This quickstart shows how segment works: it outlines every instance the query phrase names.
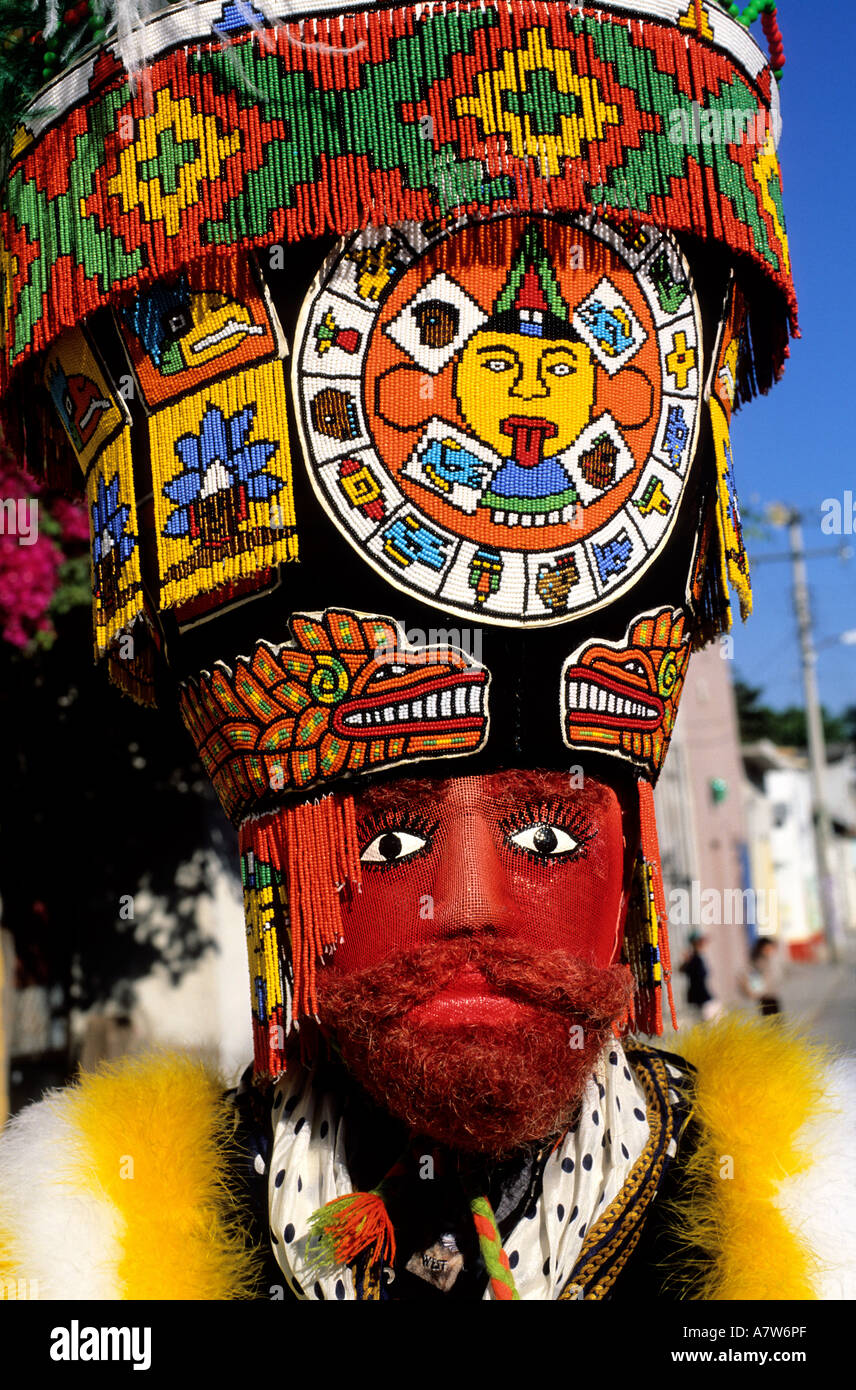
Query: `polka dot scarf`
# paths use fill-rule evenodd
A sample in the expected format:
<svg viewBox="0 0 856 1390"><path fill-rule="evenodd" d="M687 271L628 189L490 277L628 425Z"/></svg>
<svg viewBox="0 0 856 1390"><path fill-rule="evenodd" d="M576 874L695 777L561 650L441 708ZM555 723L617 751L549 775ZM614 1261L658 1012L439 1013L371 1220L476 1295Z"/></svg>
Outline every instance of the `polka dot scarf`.
<svg viewBox="0 0 856 1390"><path fill-rule="evenodd" d="M269 1207L273 1250L290 1290L299 1298L356 1300L356 1289L351 1271L343 1268L328 1276L308 1273L306 1255L310 1216L327 1202L353 1191L345 1156L345 1124L334 1106L333 1097L313 1085L314 1071L298 1070L283 1077L273 1089L273 1137L269 1175Z"/></svg>
<svg viewBox="0 0 856 1390"><path fill-rule="evenodd" d="M579 1120L548 1159L543 1176L542 1192L536 1205L528 1209L504 1242L521 1300L554 1300L573 1273L586 1235L615 1199L647 1144L649 1133L644 1092L633 1075L620 1045L614 1042L605 1051L584 1095Z"/></svg>
<svg viewBox="0 0 856 1390"><path fill-rule="evenodd" d="M619 1043L607 1047L586 1089L578 1123L568 1132L546 1163L541 1194L503 1242L521 1299L554 1300L571 1276L588 1230L609 1209L650 1137L644 1093L632 1073ZM311 1214L329 1201L353 1191L345 1156L345 1127L333 1097L313 1087L314 1073L300 1070L279 1080L273 1092L273 1137L268 1185L272 1246L289 1288L300 1299L356 1300L355 1280L347 1268L320 1275L307 1269L306 1249Z"/></svg>

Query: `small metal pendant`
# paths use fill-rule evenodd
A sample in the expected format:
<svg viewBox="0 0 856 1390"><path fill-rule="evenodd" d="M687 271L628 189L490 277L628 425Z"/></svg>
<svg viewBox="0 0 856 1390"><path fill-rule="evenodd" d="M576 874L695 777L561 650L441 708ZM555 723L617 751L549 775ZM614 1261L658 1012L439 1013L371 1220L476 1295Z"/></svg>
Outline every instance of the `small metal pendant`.
<svg viewBox="0 0 856 1390"><path fill-rule="evenodd" d="M464 1263L463 1258L452 1235L443 1235L439 1241L422 1251L414 1252L406 1266L407 1270L444 1292L450 1289L463 1268Z"/></svg>

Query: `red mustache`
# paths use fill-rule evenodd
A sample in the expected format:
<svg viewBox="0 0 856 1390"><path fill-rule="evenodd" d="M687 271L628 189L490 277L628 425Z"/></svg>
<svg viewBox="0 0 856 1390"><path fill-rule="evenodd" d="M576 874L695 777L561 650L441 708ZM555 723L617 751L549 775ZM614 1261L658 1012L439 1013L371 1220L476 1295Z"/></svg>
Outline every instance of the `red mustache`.
<svg viewBox="0 0 856 1390"><path fill-rule="evenodd" d="M334 970L321 972L317 988L322 1021L334 1027L357 1010L362 1019L392 1022L440 992L466 964L478 968L492 987L511 999L567 1017L579 1017L600 1025L613 1022L625 1013L633 988L626 965L599 968L563 951L539 952L522 942L484 935L440 941L397 953L380 964L346 976L337 976Z"/></svg>

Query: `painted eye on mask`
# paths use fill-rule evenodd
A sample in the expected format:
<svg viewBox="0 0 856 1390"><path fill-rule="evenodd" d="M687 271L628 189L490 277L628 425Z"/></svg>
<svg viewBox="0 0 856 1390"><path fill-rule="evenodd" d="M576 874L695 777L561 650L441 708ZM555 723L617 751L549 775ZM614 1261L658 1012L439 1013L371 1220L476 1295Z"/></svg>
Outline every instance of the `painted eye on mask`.
<svg viewBox="0 0 856 1390"><path fill-rule="evenodd" d="M400 830L386 830L379 834L366 846L361 855L362 863L389 864L397 863L413 855L425 847L428 843L427 837Z"/></svg>
<svg viewBox="0 0 856 1390"><path fill-rule="evenodd" d="M540 858L556 858L566 856L578 850L581 846L581 842L575 839L566 831L559 826L541 822L526 827L509 836L509 843L516 847Z"/></svg>

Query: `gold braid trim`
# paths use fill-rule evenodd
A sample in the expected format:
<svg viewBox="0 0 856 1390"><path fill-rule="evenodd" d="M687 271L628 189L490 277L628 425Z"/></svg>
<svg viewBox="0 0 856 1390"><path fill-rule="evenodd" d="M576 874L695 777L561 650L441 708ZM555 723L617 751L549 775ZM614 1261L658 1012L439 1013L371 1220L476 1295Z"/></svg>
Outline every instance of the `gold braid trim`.
<svg viewBox="0 0 856 1390"><path fill-rule="evenodd" d="M358 1292L359 1301L381 1301L381 1278L384 1268L376 1263L367 1267L358 1275L356 1280Z"/></svg>

